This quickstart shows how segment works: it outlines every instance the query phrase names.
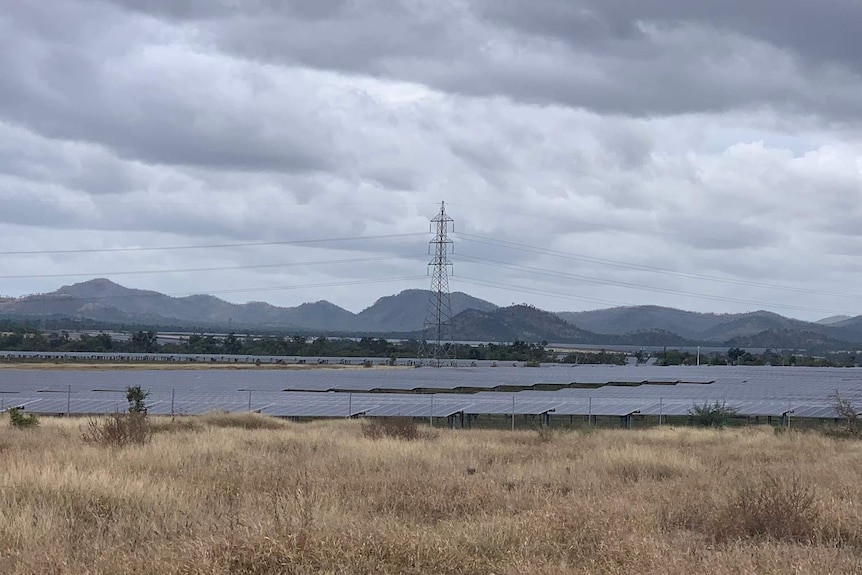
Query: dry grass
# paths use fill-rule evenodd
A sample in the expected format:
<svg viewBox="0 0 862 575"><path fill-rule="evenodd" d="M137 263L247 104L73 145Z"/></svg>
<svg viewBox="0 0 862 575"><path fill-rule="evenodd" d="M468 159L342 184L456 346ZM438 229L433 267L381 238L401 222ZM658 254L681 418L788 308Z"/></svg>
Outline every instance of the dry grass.
<svg viewBox="0 0 862 575"><path fill-rule="evenodd" d="M394 417L392 418L373 418L363 423L362 428L363 435L367 438L372 439L399 439L407 441L412 441L417 440L423 437L423 433L413 418L405 417Z"/></svg>
<svg viewBox="0 0 862 575"><path fill-rule="evenodd" d="M430 440L366 439L359 421L275 424L271 430L223 425L225 418L210 416L174 425L154 419L157 432L150 443L112 450L85 444L80 437L85 421L44 419L42 427L28 431L0 427L0 570L3 574L158 573L170 574L387 573L670 573L862 573L862 443L800 433L774 434L770 429L706 430L664 428L642 431L610 430L539 437L535 432L439 430Z"/></svg>
<svg viewBox="0 0 862 575"><path fill-rule="evenodd" d="M219 428L236 428L248 430L277 430L284 429L289 426L285 421L251 412L245 413L237 413L217 412L211 412L196 419L202 424Z"/></svg>

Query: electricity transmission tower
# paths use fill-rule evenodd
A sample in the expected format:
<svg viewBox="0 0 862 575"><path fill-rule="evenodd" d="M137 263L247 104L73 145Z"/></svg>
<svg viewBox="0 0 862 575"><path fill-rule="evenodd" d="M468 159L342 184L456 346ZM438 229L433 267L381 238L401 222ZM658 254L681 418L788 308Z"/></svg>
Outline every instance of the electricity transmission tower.
<svg viewBox="0 0 862 575"><path fill-rule="evenodd" d="M445 213L445 202L441 202L440 212L431 220L431 232L435 235L429 243L429 252L433 251L433 256L427 267L431 276L431 286L420 345L419 357L423 363L427 361L432 367L439 367L455 359L455 349L451 337L451 321L452 313L448 277L448 273L452 265L448 257L453 242L448 236L449 231L454 231L454 220Z"/></svg>

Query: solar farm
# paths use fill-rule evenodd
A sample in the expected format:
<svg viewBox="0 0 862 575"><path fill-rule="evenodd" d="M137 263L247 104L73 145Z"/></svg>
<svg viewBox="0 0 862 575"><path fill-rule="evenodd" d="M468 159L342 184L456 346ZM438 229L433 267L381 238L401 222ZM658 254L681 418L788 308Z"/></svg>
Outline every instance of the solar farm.
<svg viewBox="0 0 862 575"><path fill-rule="evenodd" d="M127 370L0 369L0 409L18 407L36 414L94 415L122 411L126 408L125 389L136 384L149 391L148 412L159 415L194 415L212 412L257 412L275 417L298 418L400 417L443 418L453 425L481 415L542 416L546 422L556 418L643 417L663 418L687 415L694 404L723 402L743 417L831 419L839 417L834 408L836 393L856 405L862 404L862 368L738 367L573 366L555 365L536 368L518 367L400 368L392 369L212 370L131 369Z"/></svg>

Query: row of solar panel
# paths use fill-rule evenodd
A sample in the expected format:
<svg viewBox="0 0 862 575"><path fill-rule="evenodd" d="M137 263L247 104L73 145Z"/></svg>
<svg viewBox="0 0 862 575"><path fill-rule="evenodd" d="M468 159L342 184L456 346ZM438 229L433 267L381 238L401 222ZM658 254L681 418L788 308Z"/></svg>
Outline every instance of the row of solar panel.
<svg viewBox="0 0 862 575"><path fill-rule="evenodd" d="M563 415L626 415L635 411L647 415L685 415L694 403L719 400L739 409L741 415L780 415L789 412L806 417L833 417L834 392L858 404L862 399L862 369L734 367L638 367L582 366L573 369L560 366L549 368L402 369L386 370L342 369L282 370L72 370L0 369L0 406L20 405L44 413L100 413L123 410L125 387L138 384L149 390L155 413L201 413L221 408L229 411L256 410L282 416L326 416L412 414L440 416L444 413L508 413L514 396L516 413L543 413L551 409ZM556 391L528 390L513 395L489 389L592 382L602 387L564 388ZM377 389L422 390L476 390L471 394L416 395L358 393ZM354 390L352 394L307 393L289 390Z"/></svg>
<svg viewBox="0 0 862 575"><path fill-rule="evenodd" d="M0 369L0 391L66 390L70 385L73 390L109 389L121 390L130 385L140 385L153 390L205 390L222 391L240 389L267 391L295 390L328 391L418 390L503 389L510 387L582 386L600 388L586 391L610 397L717 396L740 393L752 398L817 398L836 391L855 394L862 393L862 369L754 368L664 368L660 367L618 368L604 366L569 368L562 367L544 368L388 369L231 370L70 370Z"/></svg>
<svg viewBox="0 0 862 575"><path fill-rule="evenodd" d="M149 411L154 414L178 414L195 415L215 411L240 412L254 411L274 416L295 417L407 416L422 417L446 417L461 413L472 414L500 414L535 415L546 414L582 416L625 416L635 414L658 416L686 416L696 402L689 401L599 400L584 400L538 399L520 394L500 394L492 398L473 395L452 394L411 396L396 394L351 394L289 393L256 397L254 393L247 397L236 394L202 396L193 401L185 398L149 401ZM122 398L31 396L14 397L4 396L0 408L20 407L30 412L45 414L98 414L124 411L126 405ZM803 403L788 401L747 401L732 400L724 402L742 416L781 416L789 414L795 417L830 418L838 417L833 407L825 403Z"/></svg>

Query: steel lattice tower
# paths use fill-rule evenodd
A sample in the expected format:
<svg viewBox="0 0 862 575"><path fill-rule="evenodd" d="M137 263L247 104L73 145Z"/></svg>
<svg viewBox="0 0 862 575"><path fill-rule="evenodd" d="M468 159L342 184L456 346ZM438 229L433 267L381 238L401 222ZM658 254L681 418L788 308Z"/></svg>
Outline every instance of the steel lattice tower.
<svg viewBox="0 0 862 575"><path fill-rule="evenodd" d="M441 202L440 212L431 220L431 232L435 235L429 243L429 252L433 252L433 256L428 265L431 281L430 295L424 322L419 354L421 360L435 367L440 367L446 363L455 359L455 351L451 336L451 321L452 313L448 277L452 264L448 257L452 241L447 234L454 229L454 220L445 213L445 202Z"/></svg>

